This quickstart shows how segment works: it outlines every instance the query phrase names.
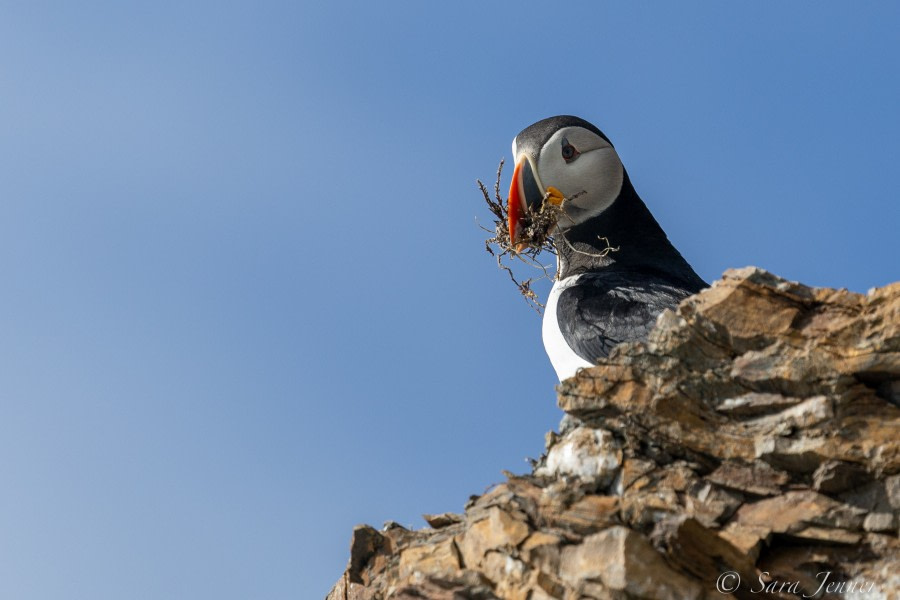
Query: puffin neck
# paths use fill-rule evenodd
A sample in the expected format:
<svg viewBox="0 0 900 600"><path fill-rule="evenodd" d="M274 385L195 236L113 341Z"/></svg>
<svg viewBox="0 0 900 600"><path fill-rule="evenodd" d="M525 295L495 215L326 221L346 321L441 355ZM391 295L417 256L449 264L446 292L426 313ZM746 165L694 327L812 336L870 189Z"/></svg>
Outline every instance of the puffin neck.
<svg viewBox="0 0 900 600"><path fill-rule="evenodd" d="M693 270L669 241L665 233L635 191L626 172L620 194L610 207L599 215L560 234L566 238L556 243L559 260L558 271L560 280L583 273L609 270L655 272L679 282L700 289L706 285Z"/></svg>

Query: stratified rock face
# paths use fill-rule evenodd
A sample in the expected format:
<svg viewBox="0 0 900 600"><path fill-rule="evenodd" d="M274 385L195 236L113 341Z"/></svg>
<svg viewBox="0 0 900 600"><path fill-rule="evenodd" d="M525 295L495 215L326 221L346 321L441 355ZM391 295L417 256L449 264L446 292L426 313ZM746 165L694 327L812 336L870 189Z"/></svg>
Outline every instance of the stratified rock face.
<svg viewBox="0 0 900 600"><path fill-rule="evenodd" d="M896 598L900 590L900 283L860 295L841 290L815 289L788 282L755 268L727 272L713 287L683 302L676 312L664 313L647 342L620 346L601 364L560 384L558 405L568 413L560 433L548 434L547 451L529 475L514 476L466 505L465 513L425 516L431 527L413 531L392 524L379 531L365 525L354 529L349 566L327 600L473 599L558 600L621 598L682 599L735 597L740 598Z"/></svg>

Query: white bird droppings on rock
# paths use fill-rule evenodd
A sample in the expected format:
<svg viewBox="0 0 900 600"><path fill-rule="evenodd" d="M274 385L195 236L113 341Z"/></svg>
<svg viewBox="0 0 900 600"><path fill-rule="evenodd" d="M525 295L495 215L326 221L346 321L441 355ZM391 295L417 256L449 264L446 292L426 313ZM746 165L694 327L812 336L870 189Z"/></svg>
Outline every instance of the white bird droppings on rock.
<svg viewBox="0 0 900 600"><path fill-rule="evenodd" d="M558 477L563 476L576 477L587 483L593 483L600 487L607 487L615 477L622 462L622 451L611 432L605 430L582 427L578 427L569 432L549 450L544 466L539 469L535 474Z"/></svg>

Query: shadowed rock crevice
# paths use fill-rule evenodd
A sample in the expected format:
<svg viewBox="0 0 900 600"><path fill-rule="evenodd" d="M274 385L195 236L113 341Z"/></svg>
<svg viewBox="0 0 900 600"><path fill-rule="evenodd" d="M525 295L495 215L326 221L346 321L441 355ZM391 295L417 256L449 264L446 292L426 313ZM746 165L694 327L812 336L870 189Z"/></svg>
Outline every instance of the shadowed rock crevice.
<svg viewBox="0 0 900 600"><path fill-rule="evenodd" d="M328 600L501 598L514 600L640 598L653 599L843 597L892 598L900 588L900 518L900 283L861 295L842 290L811 288L781 279L757 268L728 271L720 282L662 315L647 341L619 346L598 366L582 371L558 387L558 404L567 414L558 433L547 434L546 451L529 474L513 477L468 502L463 513L426 516L429 527L414 531L392 524L379 531L363 525L353 531L349 567L328 596Z"/></svg>

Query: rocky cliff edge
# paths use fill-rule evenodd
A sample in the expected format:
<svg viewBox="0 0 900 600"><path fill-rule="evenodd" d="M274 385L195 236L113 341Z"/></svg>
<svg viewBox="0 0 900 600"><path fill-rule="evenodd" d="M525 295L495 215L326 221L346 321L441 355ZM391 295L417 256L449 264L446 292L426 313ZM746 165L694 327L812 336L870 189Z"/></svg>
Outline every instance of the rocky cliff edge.
<svg viewBox="0 0 900 600"><path fill-rule="evenodd" d="M547 434L546 451L530 474L514 475L481 496L471 498L461 514L425 515L429 527L413 531L391 523L380 530L360 525L352 533L349 564L326 600L499 599L523 600L745 598L898 598L900 586L900 282L862 294L793 284L754 267L730 271L711 287L662 315L647 342L621 345L598 366L584 370L558 387L558 404L567 414L558 433Z"/></svg>

